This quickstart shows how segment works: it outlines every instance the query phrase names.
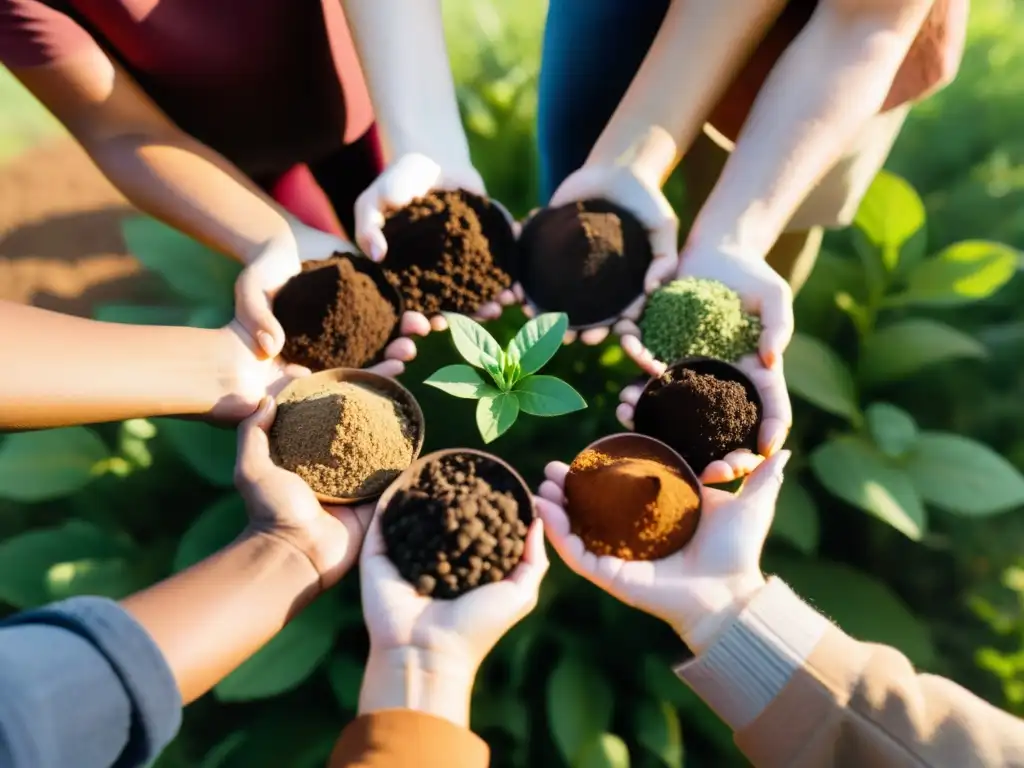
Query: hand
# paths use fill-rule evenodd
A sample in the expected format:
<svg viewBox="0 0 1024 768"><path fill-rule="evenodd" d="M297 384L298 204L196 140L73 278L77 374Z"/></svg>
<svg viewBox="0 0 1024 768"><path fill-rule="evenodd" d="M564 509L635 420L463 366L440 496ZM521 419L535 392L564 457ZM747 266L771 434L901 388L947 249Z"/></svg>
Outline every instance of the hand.
<svg viewBox="0 0 1024 768"><path fill-rule="evenodd" d="M293 221L289 230L285 235L270 242L250 261L239 276L235 286L236 318L244 329L255 339L267 357L274 358L280 354L285 342L284 330L274 314L272 304L274 296L293 277L301 272L303 262L325 260L340 252L358 255L357 249L350 242ZM389 344L384 353L385 358L408 362L416 356L416 346L409 336L426 334L429 330L415 313L405 313L402 318L400 331L402 336Z"/></svg>
<svg viewBox="0 0 1024 768"><path fill-rule="evenodd" d="M277 410L273 398L263 398L257 411L240 425L238 432L238 456L235 474L235 483L246 505L249 517L249 530L272 536L292 547L307 558L319 577L321 589L327 589L337 583L356 561L372 514L372 504L354 508L321 505L308 485L296 474L274 464L270 457L268 431Z"/></svg>
<svg viewBox="0 0 1024 768"><path fill-rule="evenodd" d="M515 624L536 606L540 585L548 567L542 523L536 519L529 529L521 562L505 580L476 588L454 600L437 600L422 596L402 578L387 556L380 525L381 509L377 512L369 529L360 562L363 610L369 633L371 649L360 701L360 713L396 707L421 709L465 725L468 720L468 697L477 668L491 648ZM421 690L418 702L408 699L417 687L409 678L422 676L421 685L437 687Z"/></svg>
<svg viewBox="0 0 1024 768"><path fill-rule="evenodd" d="M554 207L588 199L601 198L614 203L631 212L647 229L654 258L645 282L645 290L653 290L659 270L673 270L678 263L678 218L662 192L658 181L647 177L629 165L599 164L587 164L563 180L548 205ZM578 336L584 344L598 344L610 334L610 327L588 329ZM643 295L621 315L636 320L643 305Z"/></svg>
<svg viewBox="0 0 1024 768"><path fill-rule="evenodd" d="M737 366L749 376L761 397L763 413L758 439L759 456L745 449L737 450L716 461L710 463L701 474L701 482L708 484L727 483L749 474L760 464L764 457L771 457L781 449L785 442L792 424L792 409L781 363L773 369L767 369L757 355L749 355L737 362ZM644 388L644 382L627 386L620 392L620 402L616 411L617 420L627 429L633 430L635 408ZM648 372L653 376L662 375L666 365L653 360L648 351L646 355ZM628 337L622 337L623 348L629 344ZM633 337L633 341L639 344L639 337Z"/></svg>
<svg viewBox="0 0 1024 768"><path fill-rule="evenodd" d="M704 487L702 516L694 538L680 551L660 561L626 561L610 556L598 556L586 550L581 539L570 532L570 522L564 510L564 482L569 468L563 463L549 464L536 501L539 516L544 520L549 540L569 568L625 603L668 622L696 654L705 651L765 582L759 566L762 548L772 522L776 502L789 452L784 450L762 464L747 481L738 496Z"/></svg>
<svg viewBox="0 0 1024 768"><path fill-rule="evenodd" d="M262 351L240 322L236 320L216 332L220 338L218 359L220 368L218 387L223 394L210 413L211 420L235 423L249 416L257 409L261 400L266 396L275 397L293 380L310 374L309 368L287 363L280 358L267 358L262 356ZM388 377L394 377L404 372L404 364L399 360L387 360L369 370Z"/></svg>

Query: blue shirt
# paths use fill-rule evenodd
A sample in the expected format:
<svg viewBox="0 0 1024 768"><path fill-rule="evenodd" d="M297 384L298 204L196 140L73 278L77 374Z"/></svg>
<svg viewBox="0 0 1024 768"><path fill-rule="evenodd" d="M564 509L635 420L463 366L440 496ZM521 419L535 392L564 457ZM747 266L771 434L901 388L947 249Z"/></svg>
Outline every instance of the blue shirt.
<svg viewBox="0 0 1024 768"><path fill-rule="evenodd" d="M0 624L0 768L125 768L150 764L175 735L181 723L181 699L174 677L158 647L145 631L116 601L96 597L78 597L10 617Z"/></svg>

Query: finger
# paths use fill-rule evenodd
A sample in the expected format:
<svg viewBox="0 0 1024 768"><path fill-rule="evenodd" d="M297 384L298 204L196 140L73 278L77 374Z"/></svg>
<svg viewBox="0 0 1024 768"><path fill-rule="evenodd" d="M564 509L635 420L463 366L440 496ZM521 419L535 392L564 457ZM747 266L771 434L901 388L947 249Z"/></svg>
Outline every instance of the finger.
<svg viewBox="0 0 1024 768"><path fill-rule="evenodd" d="M620 393L620 402L635 407L637 404L644 390L644 385L627 385Z"/></svg>
<svg viewBox="0 0 1024 768"><path fill-rule="evenodd" d="M593 582L598 583L596 576L597 559L595 555L587 551L581 539L577 536L570 533L569 520L560 506L552 503L542 498L535 500L538 515L543 521L548 540L564 562L571 570Z"/></svg>
<svg viewBox="0 0 1024 768"><path fill-rule="evenodd" d="M267 357L273 358L279 355L284 345L285 337L283 328L273 313L270 300L259 281L257 273L248 268L241 273L235 284L235 305L236 317L249 334L255 339Z"/></svg>
<svg viewBox="0 0 1024 768"><path fill-rule="evenodd" d="M502 305L496 301L492 301L484 304L479 307L475 314L477 320L487 321L496 319L500 317L502 313Z"/></svg>
<svg viewBox="0 0 1024 768"><path fill-rule="evenodd" d="M511 306L517 303L519 299L516 294L512 289L506 289L501 292L497 298L497 301L503 306Z"/></svg>
<svg viewBox="0 0 1024 768"><path fill-rule="evenodd" d="M373 505L365 505L355 508L343 506L324 504L322 508L345 527L349 537L349 554L345 559L354 562L357 551L362 547L368 527L373 515Z"/></svg>
<svg viewBox="0 0 1024 768"><path fill-rule="evenodd" d="M381 527L381 521L384 511L384 505L379 503L375 508L368 523L363 545L361 560L364 565L369 560L378 556L386 560L386 546Z"/></svg>
<svg viewBox="0 0 1024 768"><path fill-rule="evenodd" d="M630 319L622 319L614 327L614 331L620 338L626 336L634 336L639 339L642 338L642 333L636 322Z"/></svg>
<svg viewBox="0 0 1024 768"><path fill-rule="evenodd" d="M643 370L651 376L659 376L663 374L666 369L666 364L656 360L653 355L642 343L638 337L630 335L621 337L621 346L628 356Z"/></svg>
<svg viewBox="0 0 1024 768"><path fill-rule="evenodd" d="M764 458L769 458L783 447L789 433L789 425L780 419L764 418L759 434L759 449Z"/></svg>
<svg viewBox="0 0 1024 768"><path fill-rule="evenodd" d="M663 257L654 259L649 267L644 280L644 288L647 293L653 293L663 284L676 278L680 267L680 258L674 253Z"/></svg>
<svg viewBox="0 0 1024 768"><path fill-rule="evenodd" d="M545 478L555 483L561 487L564 486L565 479L569 471L569 465L563 462L554 461L547 464L545 468Z"/></svg>
<svg viewBox="0 0 1024 768"><path fill-rule="evenodd" d="M437 314L429 319L429 323L433 332L444 332L448 327L447 321L443 315Z"/></svg>
<svg viewBox="0 0 1024 768"><path fill-rule="evenodd" d="M564 335L562 341L563 345L571 345L576 339L578 335L576 331L571 330L567 330Z"/></svg>
<svg viewBox="0 0 1024 768"><path fill-rule="evenodd" d="M635 427L634 419L635 415L635 409L631 406L621 402L616 408L615 414L618 421L625 429L632 431Z"/></svg>
<svg viewBox="0 0 1024 768"><path fill-rule="evenodd" d="M264 397L256 411L240 423L237 433L237 457L235 475L236 485L251 484L258 479L271 461L269 447L268 431L276 413L276 404L272 397Z"/></svg>
<svg viewBox="0 0 1024 768"><path fill-rule="evenodd" d="M544 577L549 567L549 562L545 546L544 524L542 518L537 518L532 522L526 538L522 559L510 575L509 580L515 583L525 595L535 598Z"/></svg>
<svg viewBox="0 0 1024 768"><path fill-rule="evenodd" d="M520 303L525 302L525 295L522 287L520 283L517 282L513 284L512 289L511 289L516 299Z"/></svg>
<svg viewBox="0 0 1024 768"><path fill-rule="evenodd" d="M647 294L641 294L621 313L621 317L627 322L634 324L641 317L647 298ZM636 335L641 335L638 331Z"/></svg>
<svg viewBox="0 0 1024 768"><path fill-rule="evenodd" d="M354 208L356 241L363 252L372 260L376 262L383 260L387 252L387 243L382 231L385 223L385 218L380 200L375 188L371 187L358 197Z"/></svg>
<svg viewBox="0 0 1024 768"><path fill-rule="evenodd" d="M759 437L759 451L765 456L770 456L781 448L792 424L792 406L782 364L769 369L765 367L759 355L750 355L742 359L737 365L748 375L755 386L761 399L763 415L761 431Z"/></svg>
<svg viewBox="0 0 1024 768"><path fill-rule="evenodd" d="M783 354L791 339L794 331L794 320L791 291L786 283L782 284L761 302L760 314L763 327L758 348L760 356L768 368L773 368L777 365L781 365Z"/></svg>
<svg viewBox="0 0 1024 768"><path fill-rule="evenodd" d="M403 361L391 359L392 360L386 360L367 369L370 372L390 378L394 378L400 375L404 372L405 367Z"/></svg>
<svg viewBox="0 0 1024 768"><path fill-rule="evenodd" d="M400 324L400 333L404 336L417 336L426 337L431 331L431 325L426 316L421 313L412 311L407 311L403 313Z"/></svg>
<svg viewBox="0 0 1024 768"><path fill-rule="evenodd" d="M604 326L596 328L589 329L580 333L579 337L581 342L585 345L593 346L602 343L608 336L611 328Z"/></svg>
<svg viewBox="0 0 1024 768"><path fill-rule="evenodd" d="M761 464L749 477L746 483L739 493L737 507L744 538L749 538L761 545L766 537L772 521L779 492L783 482L783 471L791 455L791 451L783 450Z"/></svg>
<svg viewBox="0 0 1024 768"><path fill-rule="evenodd" d="M679 225L677 217L666 201L667 211L663 209L663 219L660 225L650 231L650 239L654 261L669 260L676 258L679 251L678 243Z"/></svg>
<svg viewBox="0 0 1024 768"><path fill-rule="evenodd" d="M538 495L543 498L553 503L561 505L565 503L564 493L562 486L550 480L544 480L538 488Z"/></svg>
<svg viewBox="0 0 1024 768"><path fill-rule="evenodd" d="M384 353L386 358L403 362L407 362L411 361L416 357L417 351L415 343L411 339L403 337L395 340L387 346Z"/></svg>
<svg viewBox="0 0 1024 768"><path fill-rule="evenodd" d="M724 460L715 460L708 464L701 474L700 481L705 484L722 484L730 482L736 478L733 468Z"/></svg>

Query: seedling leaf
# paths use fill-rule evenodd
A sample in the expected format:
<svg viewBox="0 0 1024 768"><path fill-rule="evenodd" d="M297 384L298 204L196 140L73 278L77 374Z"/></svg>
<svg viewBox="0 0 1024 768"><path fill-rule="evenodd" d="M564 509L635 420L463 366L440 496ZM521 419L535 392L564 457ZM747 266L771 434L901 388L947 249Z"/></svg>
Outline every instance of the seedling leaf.
<svg viewBox="0 0 1024 768"><path fill-rule="evenodd" d="M568 327L568 316L564 313L545 313L531 320L522 327L509 345L510 354L516 355L523 375L533 374L549 362L561 345Z"/></svg>
<svg viewBox="0 0 1024 768"><path fill-rule="evenodd" d="M506 432L515 421L519 413L520 407L517 396L511 393L500 393L496 395L486 396L478 401L476 416L479 431L485 443L489 443L496 439Z"/></svg>
<svg viewBox="0 0 1024 768"><path fill-rule="evenodd" d="M497 342L483 326L467 317L454 313L443 313L450 329L452 340L457 350L466 362L475 367L485 369L497 380L500 375L502 350Z"/></svg>
<svg viewBox="0 0 1024 768"><path fill-rule="evenodd" d="M549 417L562 415L584 409L587 405L584 399L567 383L555 377L544 375L528 376L518 383L515 390L521 410L532 415Z"/></svg>
<svg viewBox="0 0 1024 768"><path fill-rule="evenodd" d="M484 380L477 370L468 365L457 364L442 367L427 379L424 383L456 397L467 399L478 399L485 396L499 394L499 390L494 387Z"/></svg>

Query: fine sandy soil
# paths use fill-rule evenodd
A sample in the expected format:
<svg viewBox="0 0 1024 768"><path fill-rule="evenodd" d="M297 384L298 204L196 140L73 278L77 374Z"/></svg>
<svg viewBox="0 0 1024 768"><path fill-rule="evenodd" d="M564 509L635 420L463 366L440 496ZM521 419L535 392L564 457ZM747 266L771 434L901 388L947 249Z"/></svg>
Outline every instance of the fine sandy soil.
<svg viewBox="0 0 1024 768"><path fill-rule="evenodd" d="M143 303L154 295L155 283L127 253L119 230L122 219L133 211L93 165L82 149L69 138L59 138L35 147L0 166L0 298L87 317L98 303Z"/></svg>

